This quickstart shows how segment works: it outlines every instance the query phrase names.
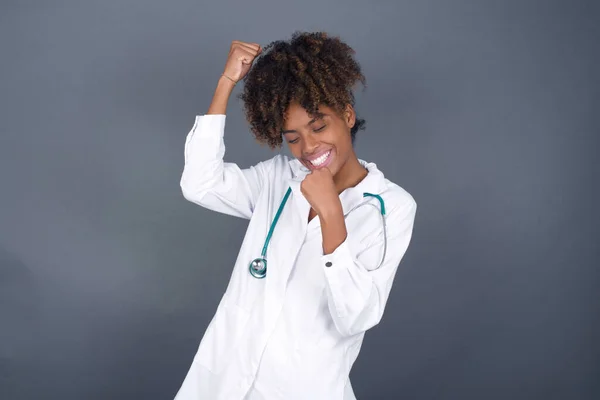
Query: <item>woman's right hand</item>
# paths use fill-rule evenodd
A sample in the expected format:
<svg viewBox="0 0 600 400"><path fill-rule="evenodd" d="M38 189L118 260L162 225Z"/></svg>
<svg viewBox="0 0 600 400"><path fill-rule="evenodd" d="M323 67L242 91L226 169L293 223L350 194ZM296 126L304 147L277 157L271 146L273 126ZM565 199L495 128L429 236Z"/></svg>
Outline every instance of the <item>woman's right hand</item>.
<svg viewBox="0 0 600 400"><path fill-rule="evenodd" d="M262 52L262 47L256 43L249 43L233 40L231 46L224 70L223 74L237 82L241 80L249 71L255 58Z"/></svg>

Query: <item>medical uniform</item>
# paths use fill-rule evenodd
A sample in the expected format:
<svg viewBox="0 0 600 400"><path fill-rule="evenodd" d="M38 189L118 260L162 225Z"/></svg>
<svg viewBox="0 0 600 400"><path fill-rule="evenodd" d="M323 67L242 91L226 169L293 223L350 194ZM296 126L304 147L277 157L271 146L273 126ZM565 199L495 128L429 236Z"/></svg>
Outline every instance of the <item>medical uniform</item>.
<svg viewBox="0 0 600 400"><path fill-rule="evenodd" d="M345 190L340 194L348 236L331 254L323 255L319 216L308 222L310 205L300 191L301 182L310 171L297 160L279 155L245 169L223 161L225 115L199 115L185 142L185 164L180 183L183 195L188 200L211 210L248 219L249 224L227 288L201 341L190 368L176 396L175 400L355 400L349 377L350 370L358 355L365 331L380 323L397 268L410 242L416 210L415 200L407 191L386 179L375 164L359 160L368 170L367 176L356 186ZM266 255L268 265L266 277L258 280L247 269L251 261L259 256L272 221L286 192L291 186L292 192L275 227ZM364 192L378 194L384 199L387 230L387 252L382 265L377 269L382 254L384 238L378 199L362 196ZM369 201L376 206L354 207Z"/></svg>

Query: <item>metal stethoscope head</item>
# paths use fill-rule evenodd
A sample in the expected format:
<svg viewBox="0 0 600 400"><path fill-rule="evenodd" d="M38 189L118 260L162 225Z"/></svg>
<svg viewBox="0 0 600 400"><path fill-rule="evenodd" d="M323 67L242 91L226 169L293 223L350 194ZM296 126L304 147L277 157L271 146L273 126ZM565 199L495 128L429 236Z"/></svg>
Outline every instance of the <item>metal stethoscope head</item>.
<svg viewBox="0 0 600 400"><path fill-rule="evenodd" d="M250 274L254 277L258 279L263 279L266 275L267 265L267 261L265 257L258 257L251 262L249 268Z"/></svg>
<svg viewBox="0 0 600 400"><path fill-rule="evenodd" d="M266 256L267 248L278 220L291 192L291 188L288 189L279 207L269 230L260 256L251 261L249 265L249 271L252 276L258 279L265 278L267 271L267 261ZM379 194L363 193L363 197L373 197L379 200L380 204L380 209L378 210L382 221L384 241L384 247L382 256L377 268L381 266L385 257L387 246L387 242L385 216L385 205L383 200ZM376 207L374 204L366 202L358 205L351 209L348 213L363 205L369 205Z"/></svg>

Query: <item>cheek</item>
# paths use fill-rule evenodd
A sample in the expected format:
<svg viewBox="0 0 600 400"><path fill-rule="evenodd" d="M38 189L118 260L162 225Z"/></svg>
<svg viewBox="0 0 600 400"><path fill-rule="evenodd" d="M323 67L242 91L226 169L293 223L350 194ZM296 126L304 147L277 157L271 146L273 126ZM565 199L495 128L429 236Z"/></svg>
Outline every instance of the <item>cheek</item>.
<svg viewBox="0 0 600 400"><path fill-rule="evenodd" d="M301 159L302 154L300 146L297 144L288 144L288 149L292 155L294 157L299 159L300 157Z"/></svg>
<svg viewBox="0 0 600 400"><path fill-rule="evenodd" d="M346 157L351 150L352 149L351 138L350 134L345 132L341 132L337 135L336 135L334 143L339 157L343 158Z"/></svg>

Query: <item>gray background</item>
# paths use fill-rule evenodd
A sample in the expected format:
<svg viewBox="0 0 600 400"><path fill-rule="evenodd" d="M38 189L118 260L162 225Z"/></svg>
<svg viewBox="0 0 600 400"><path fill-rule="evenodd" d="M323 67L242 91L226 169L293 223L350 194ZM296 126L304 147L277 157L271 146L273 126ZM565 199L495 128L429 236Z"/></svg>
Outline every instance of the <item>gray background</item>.
<svg viewBox="0 0 600 400"><path fill-rule="evenodd" d="M399 270L382 323L367 334L362 352L351 374L358 399L598 399L600 395L598 232L599 75L598 71L599 6L592 1L311 1L299 2L95 1L1 1L0 10L0 399L171 399L178 389L226 286L247 221L213 213L186 201L179 190L184 141L196 114L206 113L232 39L264 43L289 38L293 30L322 30L341 35L354 49L367 77L368 89L357 91L357 111L367 122L367 130L359 133L356 150L361 158L376 162L389 178L411 192L419 205L413 240ZM255 143L244 121L239 100L231 98L226 129L227 159L246 167L275 154Z"/></svg>

